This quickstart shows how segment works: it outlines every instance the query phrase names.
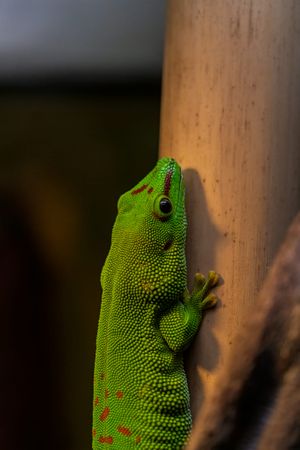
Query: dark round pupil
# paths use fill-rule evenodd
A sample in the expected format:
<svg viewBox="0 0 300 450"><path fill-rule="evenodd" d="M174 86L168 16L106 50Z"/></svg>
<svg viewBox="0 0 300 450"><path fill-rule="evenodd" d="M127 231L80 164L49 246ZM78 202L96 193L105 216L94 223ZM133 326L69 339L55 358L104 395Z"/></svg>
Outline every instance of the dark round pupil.
<svg viewBox="0 0 300 450"><path fill-rule="evenodd" d="M168 198L164 198L162 199L161 199L159 204L161 212L163 212L165 214L170 213L172 209L172 205L170 200Z"/></svg>

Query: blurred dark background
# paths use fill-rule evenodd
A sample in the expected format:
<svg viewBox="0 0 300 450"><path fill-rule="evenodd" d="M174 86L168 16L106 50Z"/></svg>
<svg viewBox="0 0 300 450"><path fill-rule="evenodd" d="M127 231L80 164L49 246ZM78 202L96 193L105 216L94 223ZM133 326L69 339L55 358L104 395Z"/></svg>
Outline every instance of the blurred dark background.
<svg viewBox="0 0 300 450"><path fill-rule="evenodd" d="M91 418L94 351L100 300L99 276L110 242L110 234L115 215L118 196L138 182L152 167L157 160L162 56L165 10L165 1L142 2L135 0L87 0L4 0L0 6L0 119L1 123L0 164L0 355L1 359L0 384L0 450L42 449L82 450L91 448Z"/></svg>

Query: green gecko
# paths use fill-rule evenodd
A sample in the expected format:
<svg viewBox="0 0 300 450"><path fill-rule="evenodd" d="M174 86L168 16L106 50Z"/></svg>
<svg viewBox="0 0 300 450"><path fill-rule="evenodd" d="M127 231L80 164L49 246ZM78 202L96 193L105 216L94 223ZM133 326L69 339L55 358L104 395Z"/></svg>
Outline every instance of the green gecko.
<svg viewBox="0 0 300 450"><path fill-rule="evenodd" d="M218 276L214 271L209 272L207 279L201 274L196 274L194 287L191 296L187 290L186 260L185 256L186 220L184 197L185 190L180 167L173 158L161 158L151 172L131 190L122 195L118 202L118 213L113 229L110 250L101 273L102 297L100 317L98 328L94 378L93 439L93 450L106 448L119 449L182 449L187 440L191 426L189 392L183 362L183 352L191 342L201 322L203 310L216 304L216 296L208 291L218 283Z"/></svg>

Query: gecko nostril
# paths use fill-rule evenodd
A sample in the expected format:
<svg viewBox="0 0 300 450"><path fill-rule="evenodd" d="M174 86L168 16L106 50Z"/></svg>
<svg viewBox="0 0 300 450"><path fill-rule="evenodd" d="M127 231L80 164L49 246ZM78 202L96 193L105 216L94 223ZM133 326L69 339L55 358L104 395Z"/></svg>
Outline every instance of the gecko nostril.
<svg viewBox="0 0 300 450"><path fill-rule="evenodd" d="M163 248L165 251L169 250L172 244L172 241L170 240L168 241L167 241Z"/></svg>

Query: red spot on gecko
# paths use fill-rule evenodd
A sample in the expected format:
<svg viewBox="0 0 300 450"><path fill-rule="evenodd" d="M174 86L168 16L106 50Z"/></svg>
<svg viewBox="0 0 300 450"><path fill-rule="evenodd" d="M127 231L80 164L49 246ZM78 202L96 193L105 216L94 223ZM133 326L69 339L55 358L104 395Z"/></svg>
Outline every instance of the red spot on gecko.
<svg viewBox="0 0 300 450"><path fill-rule="evenodd" d="M131 430L123 426L118 426L117 430L122 434L129 437L130 436L132 435L132 432L130 431Z"/></svg>
<svg viewBox="0 0 300 450"><path fill-rule="evenodd" d="M108 416L110 411L109 407L105 407L99 418L101 420L99 421L104 421L106 420Z"/></svg>
<svg viewBox="0 0 300 450"><path fill-rule="evenodd" d="M97 406L99 403L99 399L97 396L94 401L94 406Z"/></svg>
<svg viewBox="0 0 300 450"><path fill-rule="evenodd" d="M149 193L147 194L151 194L153 191L153 187L150 187L147 192Z"/></svg>
<svg viewBox="0 0 300 450"><path fill-rule="evenodd" d="M113 443L113 437L111 436L100 436L98 440L100 443L104 443L111 444Z"/></svg>
<svg viewBox="0 0 300 450"><path fill-rule="evenodd" d="M121 390L118 390L116 393L116 397L119 399L123 398L124 394Z"/></svg>
<svg viewBox="0 0 300 450"><path fill-rule="evenodd" d="M139 188L131 192L132 195L136 195L144 191L144 190L149 186L145 184L143 185Z"/></svg>
<svg viewBox="0 0 300 450"><path fill-rule="evenodd" d="M141 437L139 436L137 436L135 440L135 441L138 445L141 441Z"/></svg>
<svg viewBox="0 0 300 450"><path fill-rule="evenodd" d="M93 429L92 431L92 435L95 439L96 435L96 429Z"/></svg>
<svg viewBox="0 0 300 450"><path fill-rule="evenodd" d="M107 389L105 389L105 398L106 400L109 396L109 390Z"/></svg>
<svg viewBox="0 0 300 450"><path fill-rule="evenodd" d="M171 179L173 174L173 170L168 170L168 171L165 178L164 187L164 193L167 197L169 194L169 193L171 185Z"/></svg>
<svg viewBox="0 0 300 450"><path fill-rule="evenodd" d="M171 186L171 181L173 173L173 170L168 170L165 180L164 193L165 195L169 195L170 190Z"/></svg>

